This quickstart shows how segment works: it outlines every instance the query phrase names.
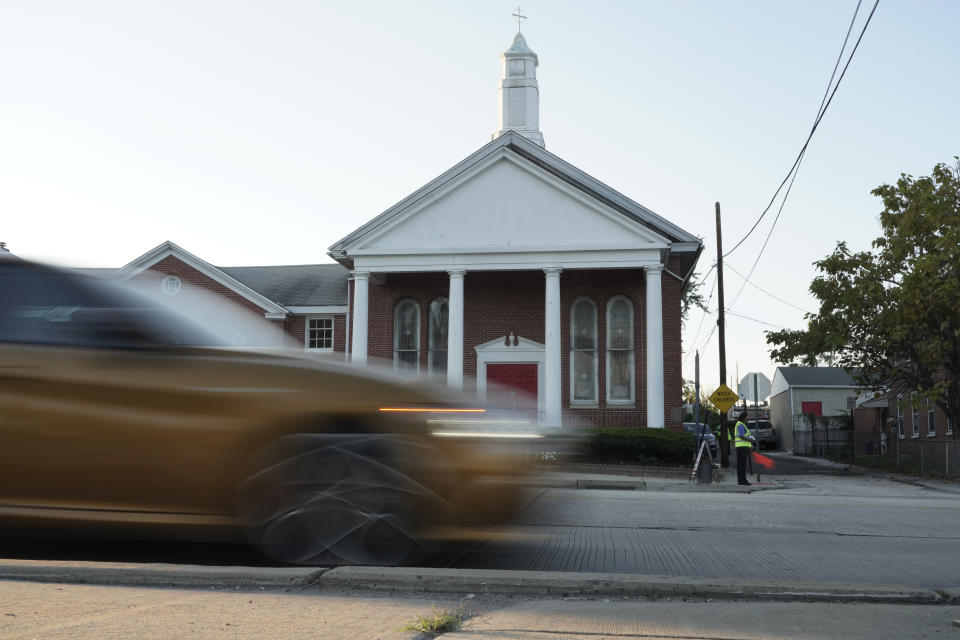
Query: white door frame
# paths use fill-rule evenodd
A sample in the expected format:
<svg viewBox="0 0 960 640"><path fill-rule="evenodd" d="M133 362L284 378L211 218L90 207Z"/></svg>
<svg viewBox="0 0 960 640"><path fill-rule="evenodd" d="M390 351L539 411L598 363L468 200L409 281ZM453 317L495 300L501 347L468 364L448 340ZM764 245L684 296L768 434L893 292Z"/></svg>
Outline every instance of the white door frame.
<svg viewBox="0 0 960 640"><path fill-rule="evenodd" d="M537 406L538 414L542 416L544 409L544 391L545 345L522 337L516 337L517 346L513 346L513 341L507 346L507 335L479 345L474 349L477 355L477 398L482 401L486 401L486 370L487 364L537 364Z"/></svg>

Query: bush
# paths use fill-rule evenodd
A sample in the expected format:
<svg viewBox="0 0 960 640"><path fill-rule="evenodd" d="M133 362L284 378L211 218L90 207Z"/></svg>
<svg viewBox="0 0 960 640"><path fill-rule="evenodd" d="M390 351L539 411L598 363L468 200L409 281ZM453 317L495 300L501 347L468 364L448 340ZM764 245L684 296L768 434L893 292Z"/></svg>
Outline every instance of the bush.
<svg viewBox="0 0 960 640"><path fill-rule="evenodd" d="M599 427L586 430L583 452L585 458L593 462L613 462L674 465L690 463L696 452L696 437L692 434L662 429L656 429L621 427Z"/></svg>

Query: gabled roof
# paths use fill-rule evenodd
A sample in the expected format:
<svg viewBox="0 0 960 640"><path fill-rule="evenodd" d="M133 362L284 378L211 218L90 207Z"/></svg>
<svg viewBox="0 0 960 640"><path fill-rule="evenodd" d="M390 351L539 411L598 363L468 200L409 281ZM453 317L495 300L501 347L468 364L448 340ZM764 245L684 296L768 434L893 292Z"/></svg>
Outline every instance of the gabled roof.
<svg viewBox="0 0 960 640"><path fill-rule="evenodd" d="M679 253L690 257L684 261L684 277L688 277L703 246L698 238L530 141L518 133L510 131L488 143L459 163L331 246L328 254L346 267L353 268L353 259L350 250L383 227L433 197L435 193L487 161L493 156L507 150L613 210L633 222L648 228L669 242L671 253Z"/></svg>
<svg viewBox="0 0 960 640"><path fill-rule="evenodd" d="M282 317L286 315L287 311L283 306L214 266L180 247L172 242L166 241L134 260L117 271L112 277L118 279L129 279L149 269L155 264L171 255L263 309L267 317L277 316Z"/></svg>
<svg viewBox="0 0 960 640"><path fill-rule="evenodd" d="M350 274L348 270L338 264L316 265L251 266L245 267L221 267L222 271L274 301L287 307L296 306L347 306L347 280Z"/></svg>
<svg viewBox="0 0 960 640"><path fill-rule="evenodd" d="M778 367L777 371L782 376L789 386L828 387L858 387L851 374L841 367Z"/></svg>

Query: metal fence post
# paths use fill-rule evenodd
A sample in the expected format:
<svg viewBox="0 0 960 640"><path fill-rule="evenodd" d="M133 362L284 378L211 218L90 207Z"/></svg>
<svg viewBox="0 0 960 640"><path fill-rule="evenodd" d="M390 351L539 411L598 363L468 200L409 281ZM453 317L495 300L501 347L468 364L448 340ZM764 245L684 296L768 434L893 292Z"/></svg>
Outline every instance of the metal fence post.
<svg viewBox="0 0 960 640"><path fill-rule="evenodd" d="M924 442L918 442L919 447L920 451L920 471L921 477L924 473Z"/></svg>

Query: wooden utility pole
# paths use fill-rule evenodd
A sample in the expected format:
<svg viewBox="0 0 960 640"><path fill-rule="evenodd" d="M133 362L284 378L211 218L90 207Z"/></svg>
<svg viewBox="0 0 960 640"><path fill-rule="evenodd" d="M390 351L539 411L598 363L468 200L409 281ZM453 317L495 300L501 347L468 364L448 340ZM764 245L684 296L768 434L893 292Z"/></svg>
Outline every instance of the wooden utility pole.
<svg viewBox="0 0 960 640"><path fill-rule="evenodd" d="M720 384L726 384L726 367L724 309L723 260L720 202L716 202L715 206L716 216L718 288L718 312L719 348ZM727 425L727 413L722 411L720 424L721 438L720 442L721 454L721 464L723 468L729 468L729 437Z"/></svg>

